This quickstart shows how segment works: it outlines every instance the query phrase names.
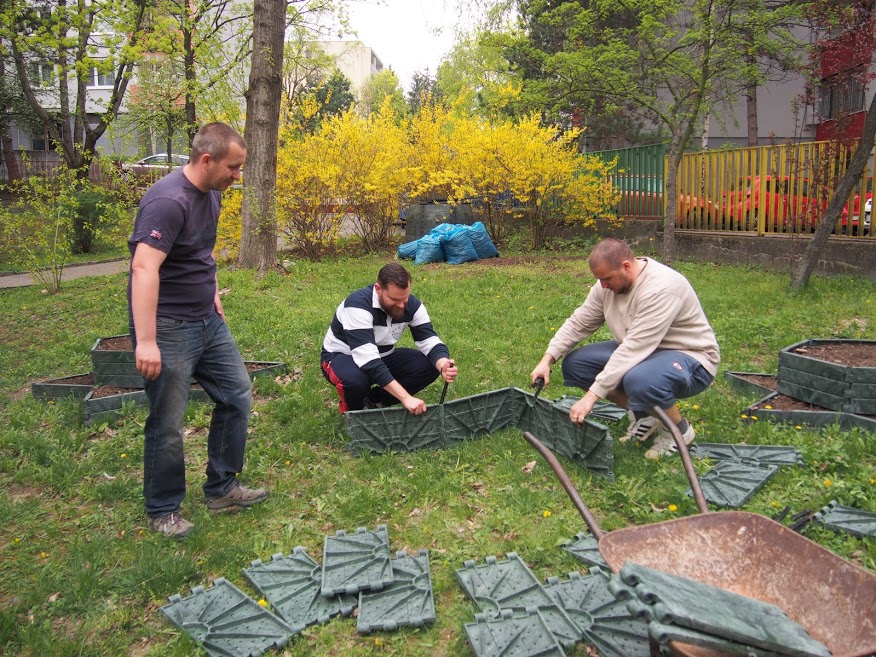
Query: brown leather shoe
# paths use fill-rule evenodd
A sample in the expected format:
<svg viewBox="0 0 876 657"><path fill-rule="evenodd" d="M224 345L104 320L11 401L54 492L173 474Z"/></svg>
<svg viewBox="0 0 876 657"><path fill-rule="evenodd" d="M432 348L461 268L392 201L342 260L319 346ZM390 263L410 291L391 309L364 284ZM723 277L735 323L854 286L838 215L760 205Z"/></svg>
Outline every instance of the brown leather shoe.
<svg viewBox="0 0 876 657"><path fill-rule="evenodd" d="M206 504L209 510L219 510L228 509L234 507L249 507L264 501L269 496L269 491L263 488L255 489L251 489L244 486L237 481L234 486L223 496L207 499Z"/></svg>

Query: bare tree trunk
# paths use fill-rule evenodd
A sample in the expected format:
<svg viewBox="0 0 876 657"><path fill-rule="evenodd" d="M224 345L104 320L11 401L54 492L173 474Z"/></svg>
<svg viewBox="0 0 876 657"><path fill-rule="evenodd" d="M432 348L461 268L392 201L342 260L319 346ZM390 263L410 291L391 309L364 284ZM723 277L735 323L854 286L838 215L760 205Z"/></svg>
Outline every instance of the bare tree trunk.
<svg viewBox="0 0 876 657"><path fill-rule="evenodd" d="M746 94L747 120L747 145L750 147L756 147L758 144L758 113L757 90L757 85L749 85Z"/></svg>
<svg viewBox="0 0 876 657"><path fill-rule="evenodd" d="M248 147L242 211L243 219L241 242L237 264L242 267L253 268L263 273L273 268L277 260L277 225L275 195L279 118L282 88L283 43L285 22L286 0L255 0L253 8L253 39L252 62L247 93L245 137Z"/></svg>
<svg viewBox="0 0 876 657"><path fill-rule="evenodd" d="M860 178L873 148L876 135L876 95L874 95L865 120L861 138L847 170L839 182L834 194L827 207L821 222L806 248L799 264L791 279L790 288L795 291L806 286L816 266L830 235L855 184ZM860 200L862 207L864 199Z"/></svg>

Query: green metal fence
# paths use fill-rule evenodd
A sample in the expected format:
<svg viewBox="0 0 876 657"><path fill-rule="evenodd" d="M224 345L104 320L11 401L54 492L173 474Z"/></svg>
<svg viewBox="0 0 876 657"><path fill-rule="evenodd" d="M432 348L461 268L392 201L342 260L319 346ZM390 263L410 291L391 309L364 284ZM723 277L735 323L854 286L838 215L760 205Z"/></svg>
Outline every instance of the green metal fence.
<svg viewBox="0 0 876 657"><path fill-rule="evenodd" d="M664 215L665 145L657 144L647 146L591 152L587 155L595 156L607 163L617 160L614 170L611 175L614 190L621 192L615 211L619 218L629 218L662 220Z"/></svg>

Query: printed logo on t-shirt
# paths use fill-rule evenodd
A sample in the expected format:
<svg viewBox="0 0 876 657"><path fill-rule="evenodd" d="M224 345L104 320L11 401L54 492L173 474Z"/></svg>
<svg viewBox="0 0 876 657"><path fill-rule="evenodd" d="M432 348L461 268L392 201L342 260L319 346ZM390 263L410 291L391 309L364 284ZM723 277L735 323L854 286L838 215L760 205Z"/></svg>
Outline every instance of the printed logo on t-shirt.
<svg viewBox="0 0 876 657"><path fill-rule="evenodd" d="M162 236L161 232L155 229L153 229L150 234L150 238L151 237L157 240L161 240Z"/></svg>

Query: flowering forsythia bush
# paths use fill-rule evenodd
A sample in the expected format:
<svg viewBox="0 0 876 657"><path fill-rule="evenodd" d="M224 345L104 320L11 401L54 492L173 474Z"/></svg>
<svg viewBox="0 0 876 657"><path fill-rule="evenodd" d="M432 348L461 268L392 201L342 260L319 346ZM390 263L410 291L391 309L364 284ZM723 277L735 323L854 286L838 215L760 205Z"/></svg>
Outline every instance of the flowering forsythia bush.
<svg viewBox="0 0 876 657"><path fill-rule="evenodd" d="M460 115L449 108L428 104L410 120L397 116L388 103L365 118L352 111L324 120L316 132L304 134L291 123L281 127L276 190L278 227L288 245L304 257L317 259L333 252L343 229L356 237L371 251L386 246L402 207L421 200L445 200L451 203L470 202L495 242L504 243L516 221L527 226L532 248L542 247L563 224L585 224L608 214L615 200L609 177L610 165L576 152L577 131L564 132L540 125L536 115L520 120L490 120ZM239 238L240 199L233 196L225 200L218 243L219 251L233 258Z"/></svg>
<svg viewBox="0 0 876 657"><path fill-rule="evenodd" d="M242 217L242 202L243 196L242 189L235 187L228 190L222 194L222 205L217 232L217 238L214 251L217 261L233 261L237 259L241 239Z"/></svg>

